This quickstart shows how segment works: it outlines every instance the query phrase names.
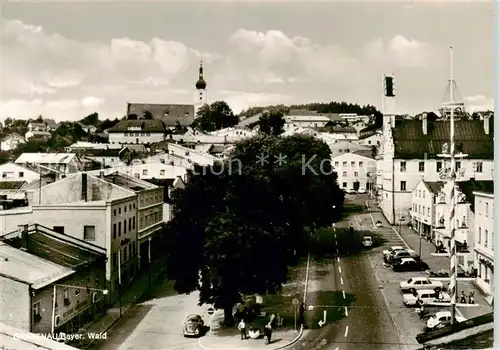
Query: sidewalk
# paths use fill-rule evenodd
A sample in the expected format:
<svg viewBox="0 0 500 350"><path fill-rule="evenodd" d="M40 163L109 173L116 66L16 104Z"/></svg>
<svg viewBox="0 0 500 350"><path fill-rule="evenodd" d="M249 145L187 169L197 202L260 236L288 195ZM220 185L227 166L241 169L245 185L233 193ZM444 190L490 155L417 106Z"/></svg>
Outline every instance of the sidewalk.
<svg viewBox="0 0 500 350"><path fill-rule="evenodd" d="M165 265L165 259L161 259L156 261L152 262L150 276L147 271L143 274L139 276L134 280L129 288L122 294L121 301L121 312L122 318L126 313L147 290L150 286L149 281L149 277L152 284L160 274L164 271ZM100 334L104 333L116 323L120 317L120 304L118 300L116 303L109 308L103 316L94 322L85 330L85 334L89 333ZM85 338L77 341L69 342L68 345L81 349L89 348L96 340L88 339Z"/></svg>
<svg viewBox="0 0 500 350"><path fill-rule="evenodd" d="M468 295L470 291L474 291L475 301L480 306L470 307L463 307L457 306L460 312L468 319L492 312L493 308L490 306L481 292L471 281L457 281L457 292L460 294L462 290ZM442 269L449 270L450 266L450 258L443 256L431 256L436 250L435 245L422 238L421 241L421 259L426 262L433 271L438 271ZM420 237L418 233L406 225L401 225L401 236L411 249L419 253ZM399 233L400 228L399 225L390 226L379 208L377 208L378 211L373 211L372 214L375 221L379 220L383 222L385 227L392 227Z"/></svg>

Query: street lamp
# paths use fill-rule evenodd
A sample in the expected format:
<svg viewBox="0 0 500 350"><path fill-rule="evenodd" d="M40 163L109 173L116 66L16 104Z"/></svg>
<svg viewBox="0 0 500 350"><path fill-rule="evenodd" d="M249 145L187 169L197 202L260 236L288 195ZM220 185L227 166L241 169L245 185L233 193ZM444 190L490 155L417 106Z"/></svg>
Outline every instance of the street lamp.
<svg viewBox="0 0 500 350"><path fill-rule="evenodd" d="M108 290L106 289L102 289L79 286L71 285L58 284L54 284L53 286L52 307L52 311L51 330L51 334L55 334L55 314L57 295L56 296L57 291L57 287L71 288L76 289L84 289L90 291L97 291L102 292L103 295L108 295Z"/></svg>
<svg viewBox="0 0 500 350"><path fill-rule="evenodd" d="M150 286L151 282L151 242L152 238L150 236L148 239L148 274L148 283Z"/></svg>

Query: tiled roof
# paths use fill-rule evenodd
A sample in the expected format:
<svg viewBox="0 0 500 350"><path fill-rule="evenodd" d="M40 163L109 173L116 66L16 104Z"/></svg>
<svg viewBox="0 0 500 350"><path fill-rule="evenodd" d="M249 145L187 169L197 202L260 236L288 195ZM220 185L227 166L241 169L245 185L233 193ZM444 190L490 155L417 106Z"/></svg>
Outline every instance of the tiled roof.
<svg viewBox="0 0 500 350"><path fill-rule="evenodd" d="M174 126L178 123L183 126L190 125L194 121L195 113L194 105L168 104L153 104L131 103L127 103L127 115L136 114L139 118L143 117L145 111L150 111L154 118L163 121L166 126Z"/></svg>
<svg viewBox="0 0 500 350"><path fill-rule="evenodd" d="M15 163L18 164L32 163L37 164L57 164L62 163L67 164L71 162L76 156L75 154L71 153L23 153L16 159Z"/></svg>
<svg viewBox="0 0 500 350"><path fill-rule="evenodd" d="M5 141L13 138L17 138L23 140L24 140L24 137L23 137L16 133L13 133L9 134L0 139L0 141Z"/></svg>
<svg viewBox="0 0 500 350"><path fill-rule="evenodd" d="M427 158L432 158L441 153L443 144L450 142L450 126L449 121L428 121L427 131L427 135L423 135L422 125L422 121L414 120L397 121L393 132L395 151L395 158L410 159L420 159L427 153ZM469 159L493 159L494 148L493 141L493 118L490 119L490 131L489 135L485 134L484 129L484 122L477 120L457 120L455 123L455 145L457 152L461 147L463 153L467 154Z"/></svg>
<svg viewBox="0 0 500 350"><path fill-rule="evenodd" d="M477 191L489 193L494 193L494 185L493 181L482 181L470 180L468 181L458 182L457 184L461 192L465 195L468 202L471 203L471 210L474 211L474 196L472 192Z"/></svg>
<svg viewBox="0 0 500 350"><path fill-rule="evenodd" d="M352 152L354 154L355 154L369 158L374 158L372 150L366 150L360 149Z"/></svg>
<svg viewBox="0 0 500 350"><path fill-rule="evenodd" d="M436 195L439 194L445 183L445 182L440 181L438 182L430 182L424 181L425 186L427 187L429 191Z"/></svg>
<svg viewBox="0 0 500 350"><path fill-rule="evenodd" d="M26 181L0 181L0 190L11 190L15 189L16 190L21 189L26 183Z"/></svg>
<svg viewBox="0 0 500 350"><path fill-rule="evenodd" d="M161 120L156 119L154 120L123 120L118 123L108 130L109 133L118 132L122 133L124 132L128 132L130 128L135 128L139 127L142 129L138 132L165 132L165 127Z"/></svg>

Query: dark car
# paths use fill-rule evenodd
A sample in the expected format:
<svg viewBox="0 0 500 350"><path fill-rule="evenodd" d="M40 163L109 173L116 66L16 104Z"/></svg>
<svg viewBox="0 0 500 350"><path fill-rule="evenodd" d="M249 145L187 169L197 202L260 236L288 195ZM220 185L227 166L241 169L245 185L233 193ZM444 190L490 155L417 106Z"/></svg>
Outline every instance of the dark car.
<svg viewBox="0 0 500 350"><path fill-rule="evenodd" d="M418 261L412 258L404 258L400 260L399 259L398 263L392 265L394 271L399 272L418 271L422 271L426 269L426 267L424 263L420 261Z"/></svg>
<svg viewBox="0 0 500 350"><path fill-rule="evenodd" d="M192 336L198 336L202 335L204 328L204 322L201 316L196 314L192 314L187 317L184 323L184 326L183 333L185 337Z"/></svg>

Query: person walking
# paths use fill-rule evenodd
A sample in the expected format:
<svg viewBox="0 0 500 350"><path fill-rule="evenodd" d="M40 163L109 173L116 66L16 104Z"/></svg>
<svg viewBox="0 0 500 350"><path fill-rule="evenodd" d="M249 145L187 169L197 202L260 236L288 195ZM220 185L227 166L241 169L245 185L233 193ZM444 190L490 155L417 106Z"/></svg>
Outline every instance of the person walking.
<svg viewBox="0 0 500 350"><path fill-rule="evenodd" d="M303 326L305 329L305 304L303 301L300 305L299 310L299 324Z"/></svg>
<svg viewBox="0 0 500 350"><path fill-rule="evenodd" d="M469 304L474 304L475 302L474 295L474 291L471 291L469 295L469 301L468 299Z"/></svg>
<svg viewBox="0 0 500 350"><path fill-rule="evenodd" d="M464 304L468 303L467 302L466 296L464 290L463 292L462 290L461 295L460 303Z"/></svg>
<svg viewBox="0 0 500 350"><path fill-rule="evenodd" d="M266 343L269 344L271 343L272 332L272 328L270 323L268 323L264 328L264 335L266 339Z"/></svg>
<svg viewBox="0 0 500 350"><path fill-rule="evenodd" d="M246 325L244 319L241 319L241 320L238 325L238 329L240 330L241 338L241 340L247 339L246 329Z"/></svg>
<svg viewBox="0 0 500 350"><path fill-rule="evenodd" d="M353 234L354 230L354 227L352 223L351 222L349 229L350 234Z"/></svg>

